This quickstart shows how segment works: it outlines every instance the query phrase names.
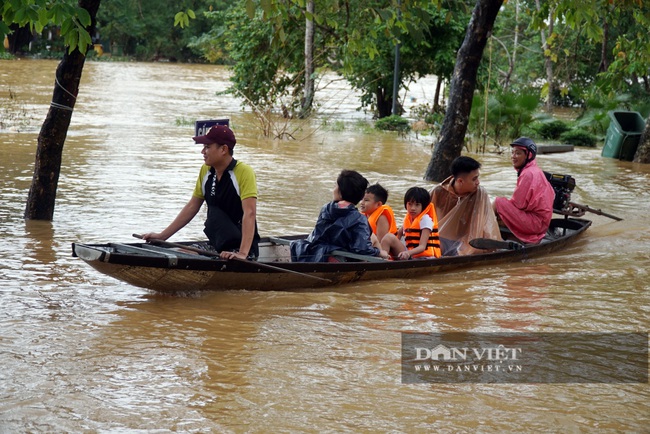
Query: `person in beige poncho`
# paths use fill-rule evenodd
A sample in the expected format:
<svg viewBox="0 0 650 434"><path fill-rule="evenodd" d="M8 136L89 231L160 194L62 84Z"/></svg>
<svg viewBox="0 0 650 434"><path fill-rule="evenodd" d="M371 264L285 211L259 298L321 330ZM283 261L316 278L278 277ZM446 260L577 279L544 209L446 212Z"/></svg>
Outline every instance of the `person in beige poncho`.
<svg viewBox="0 0 650 434"><path fill-rule="evenodd" d="M501 240L499 228L487 191L480 184L479 178L481 164L472 158L465 156L460 156L453 161L451 167L452 175L437 186L431 192L432 202L436 210L439 222L439 233L443 243L443 255L447 256L462 255L469 255L477 253L485 253L485 250L477 250L469 245L469 241L476 238L485 238Z"/></svg>

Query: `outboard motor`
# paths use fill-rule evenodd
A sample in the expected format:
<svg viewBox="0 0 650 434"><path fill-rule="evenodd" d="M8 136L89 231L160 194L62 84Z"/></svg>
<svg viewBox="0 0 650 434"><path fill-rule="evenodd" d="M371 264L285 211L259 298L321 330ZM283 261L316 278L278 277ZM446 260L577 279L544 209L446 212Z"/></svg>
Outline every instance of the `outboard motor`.
<svg viewBox="0 0 650 434"><path fill-rule="evenodd" d="M575 187L575 180L572 176L568 175L551 174L551 173L544 171L546 177L555 191L555 197L553 205L553 208L555 212L571 213L573 208L570 203L571 199L571 193Z"/></svg>

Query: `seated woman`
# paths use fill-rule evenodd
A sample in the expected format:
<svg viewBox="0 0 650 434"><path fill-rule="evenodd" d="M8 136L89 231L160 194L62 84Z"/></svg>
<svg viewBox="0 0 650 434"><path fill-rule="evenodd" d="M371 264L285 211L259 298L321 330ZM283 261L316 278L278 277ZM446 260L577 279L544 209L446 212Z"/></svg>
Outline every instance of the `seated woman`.
<svg viewBox="0 0 650 434"><path fill-rule="evenodd" d="M503 197L497 197L493 204L493 208L498 217L520 242L538 244L544 237L549 227L553 212L553 205L555 193L543 172L537 165L535 159L537 151L537 147L531 139L524 137L520 137L511 144L512 150L511 161L518 174L517 185L510 200Z"/></svg>

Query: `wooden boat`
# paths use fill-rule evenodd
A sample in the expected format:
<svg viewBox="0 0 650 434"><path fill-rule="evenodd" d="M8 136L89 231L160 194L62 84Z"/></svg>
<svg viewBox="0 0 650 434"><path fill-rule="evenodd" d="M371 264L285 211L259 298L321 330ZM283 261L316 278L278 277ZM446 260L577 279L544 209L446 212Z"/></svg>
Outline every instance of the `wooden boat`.
<svg viewBox="0 0 650 434"><path fill-rule="evenodd" d="M522 260L559 251L574 241L592 224L590 220L566 217L552 220L547 237L538 245L526 245L519 249L513 249L514 245L480 254L469 256L457 256L432 259L398 260L390 261L338 252L343 256L353 256L344 262L303 263L291 262L288 241L305 236L291 236L280 239L269 237L260 240L260 261L224 260L177 249L142 242L125 244L116 243L92 244L72 243L73 256L79 257L100 272L133 285L164 293L210 290L214 291L237 290L279 290L284 291L313 290L360 281L396 278L404 279L469 267ZM163 242L162 245L189 246L194 242L176 243Z"/></svg>

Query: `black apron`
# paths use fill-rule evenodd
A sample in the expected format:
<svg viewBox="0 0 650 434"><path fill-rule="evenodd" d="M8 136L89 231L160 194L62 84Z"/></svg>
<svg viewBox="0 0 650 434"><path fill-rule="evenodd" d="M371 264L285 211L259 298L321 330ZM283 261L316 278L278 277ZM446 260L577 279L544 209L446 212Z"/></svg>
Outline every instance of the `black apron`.
<svg viewBox="0 0 650 434"><path fill-rule="evenodd" d="M205 199L208 206L208 214L205 223L204 231L212 246L218 251L229 251L238 250L241 243L243 210L240 197L232 181L230 172L234 169L237 162L234 158L219 180L217 180L216 171L212 168L204 186L205 192ZM248 256L258 257L259 253L258 242L259 238L256 222L254 239Z"/></svg>

